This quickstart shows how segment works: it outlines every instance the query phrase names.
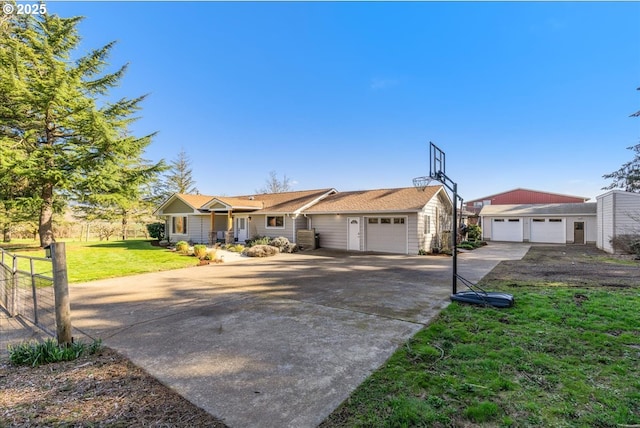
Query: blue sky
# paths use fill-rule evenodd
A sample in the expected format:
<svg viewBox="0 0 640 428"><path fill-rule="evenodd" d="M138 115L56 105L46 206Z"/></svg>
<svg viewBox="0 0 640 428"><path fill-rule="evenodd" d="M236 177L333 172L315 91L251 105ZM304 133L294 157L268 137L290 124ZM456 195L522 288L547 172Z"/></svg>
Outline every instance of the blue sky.
<svg viewBox="0 0 640 428"><path fill-rule="evenodd" d="M110 62L114 67L130 62L129 71L112 97L149 95L133 132L139 134L159 131L145 157L154 160L175 158L181 147L189 154L198 188L202 194L250 194L263 185L271 169L292 179L296 190L331 187L348 190L412 186L412 178L428 174L429 140L447 152L447 174L458 183L460 196L468 200L519 187L595 198L607 183L602 177L633 157L627 148L640 142L640 118L629 118L640 106L640 3L544 2L329 2L48 2L48 12L66 16L83 15L81 52L118 40Z"/></svg>

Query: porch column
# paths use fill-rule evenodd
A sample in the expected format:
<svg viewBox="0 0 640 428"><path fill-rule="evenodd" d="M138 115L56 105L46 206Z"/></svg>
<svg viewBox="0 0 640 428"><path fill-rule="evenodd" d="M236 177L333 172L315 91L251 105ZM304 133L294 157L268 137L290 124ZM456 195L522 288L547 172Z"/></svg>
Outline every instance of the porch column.
<svg viewBox="0 0 640 428"><path fill-rule="evenodd" d="M234 242L233 231L233 222L232 211L230 208L227 212L227 230L225 233L225 243L227 244L231 244Z"/></svg>
<svg viewBox="0 0 640 428"><path fill-rule="evenodd" d="M217 233L215 229L215 212L211 210L210 216L209 243L210 245L214 245L216 243L217 239Z"/></svg>

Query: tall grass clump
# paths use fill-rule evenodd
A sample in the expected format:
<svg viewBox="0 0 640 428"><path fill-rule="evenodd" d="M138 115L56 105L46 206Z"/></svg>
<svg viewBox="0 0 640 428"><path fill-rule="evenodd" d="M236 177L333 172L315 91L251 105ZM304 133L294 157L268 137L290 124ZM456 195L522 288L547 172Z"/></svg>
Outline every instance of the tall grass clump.
<svg viewBox="0 0 640 428"><path fill-rule="evenodd" d="M21 343L17 345L9 345L9 359L12 364L17 365L29 365L34 367L45 364L63 361L70 361L78 358L84 355L90 355L96 353L102 348L102 344L101 340L95 340L90 344L86 344L82 342L75 342L68 346L61 346L53 339L48 339L43 342L30 341Z"/></svg>

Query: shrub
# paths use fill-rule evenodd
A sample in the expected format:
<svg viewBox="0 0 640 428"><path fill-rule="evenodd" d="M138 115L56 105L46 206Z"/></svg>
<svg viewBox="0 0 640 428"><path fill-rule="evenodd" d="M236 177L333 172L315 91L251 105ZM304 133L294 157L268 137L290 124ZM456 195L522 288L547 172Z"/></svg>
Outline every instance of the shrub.
<svg viewBox="0 0 640 428"><path fill-rule="evenodd" d="M482 237L482 230L480 226L473 224L475 225L468 225L467 228L467 239L470 241L477 241L481 239Z"/></svg>
<svg viewBox="0 0 640 428"><path fill-rule="evenodd" d="M269 243L269 245L278 248L279 252L284 253L290 253L294 252L298 250L297 244L292 243L285 237L278 237L273 239Z"/></svg>
<svg viewBox="0 0 640 428"><path fill-rule="evenodd" d="M9 345L8 349L10 362L15 365L30 365L34 367L44 364L62 361L68 361L76 359L83 355L88 355L96 353L102 348L102 344L101 340L95 340L92 344L88 345L81 342L75 342L68 346L59 346L54 339L48 339L43 342L24 342L15 346Z"/></svg>
<svg viewBox="0 0 640 428"><path fill-rule="evenodd" d="M216 260L216 254L217 254L216 250L209 250L211 251L207 251L205 256L204 259L207 260L211 261Z"/></svg>
<svg viewBox="0 0 640 428"><path fill-rule="evenodd" d="M428 253L425 249L421 249L418 251L418 255L427 255Z"/></svg>
<svg viewBox="0 0 640 428"><path fill-rule="evenodd" d="M225 249L228 251L242 253L245 248L246 247L240 244L229 244L225 246Z"/></svg>
<svg viewBox="0 0 640 428"><path fill-rule="evenodd" d="M204 245L200 244L193 246L193 250L194 256L195 256L200 259L204 259L207 254L207 247Z"/></svg>
<svg viewBox="0 0 640 428"><path fill-rule="evenodd" d="M628 254L634 254L640 257L640 234L621 234L611 239L610 242L616 252L620 252Z"/></svg>
<svg viewBox="0 0 640 428"><path fill-rule="evenodd" d="M177 242L175 247L177 251L183 254L187 254L189 250L189 246L188 242L184 241L181 241Z"/></svg>
<svg viewBox="0 0 640 428"><path fill-rule="evenodd" d="M470 250L474 250L476 247L472 244L467 242L463 242L459 244L458 244L457 248L461 249Z"/></svg>
<svg viewBox="0 0 640 428"><path fill-rule="evenodd" d="M264 257L273 256L279 253L279 249L277 247L269 245L255 245L252 247L248 248L243 251L243 254L249 257Z"/></svg>
<svg viewBox="0 0 640 428"><path fill-rule="evenodd" d="M154 239L161 240L163 240L165 236L165 224L160 222L155 223L147 224L146 227L150 237Z"/></svg>
<svg viewBox="0 0 640 428"><path fill-rule="evenodd" d="M257 245L268 245L271 239L270 237L257 235L251 239L246 241L245 244L246 247L251 247Z"/></svg>

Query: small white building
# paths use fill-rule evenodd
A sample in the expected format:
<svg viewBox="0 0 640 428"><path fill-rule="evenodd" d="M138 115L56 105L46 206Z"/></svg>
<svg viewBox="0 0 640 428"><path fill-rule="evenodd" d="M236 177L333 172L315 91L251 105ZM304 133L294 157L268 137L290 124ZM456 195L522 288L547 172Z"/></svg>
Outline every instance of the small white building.
<svg viewBox="0 0 640 428"><path fill-rule="evenodd" d="M627 234L640 234L640 194L636 193L627 192L620 190L613 190L597 197L597 247L609 253L616 252L611 243L611 241L614 237Z"/></svg>
<svg viewBox="0 0 640 428"><path fill-rule="evenodd" d="M597 203L554 203L550 204L489 205L484 205L480 213L484 241L485 240L498 241L573 244L592 244L596 242L597 234Z"/></svg>

